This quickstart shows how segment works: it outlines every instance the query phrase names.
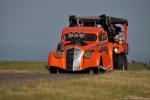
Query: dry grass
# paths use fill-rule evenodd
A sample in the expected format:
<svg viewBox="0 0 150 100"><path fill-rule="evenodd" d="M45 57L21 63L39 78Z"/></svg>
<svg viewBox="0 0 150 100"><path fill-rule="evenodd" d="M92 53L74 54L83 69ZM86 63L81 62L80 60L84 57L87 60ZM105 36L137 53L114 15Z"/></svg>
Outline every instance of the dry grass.
<svg viewBox="0 0 150 100"><path fill-rule="evenodd" d="M9 83L2 86L0 86L0 99L3 100L54 100L118 100L122 99L124 100L128 98L136 99L137 98L149 98L150 100L150 71L143 67L142 71L138 69L139 68L138 66L130 65L129 70L130 71L115 71L111 73L107 73L96 75L85 75L78 77L73 78L71 77L55 79L56 80L48 79L29 80L22 83ZM133 71L133 67L137 67L138 68L137 69Z"/></svg>
<svg viewBox="0 0 150 100"><path fill-rule="evenodd" d="M47 66L47 62L31 62L27 61L29 62L25 61L0 61L0 73L37 73L44 74L44 73L48 74L48 72L45 67L46 64Z"/></svg>

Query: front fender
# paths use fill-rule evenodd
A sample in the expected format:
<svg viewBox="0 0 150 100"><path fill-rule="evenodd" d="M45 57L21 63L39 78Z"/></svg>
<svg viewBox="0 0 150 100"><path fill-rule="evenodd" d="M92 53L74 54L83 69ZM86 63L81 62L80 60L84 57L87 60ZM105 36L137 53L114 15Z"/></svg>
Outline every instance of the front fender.
<svg viewBox="0 0 150 100"><path fill-rule="evenodd" d="M92 57L91 58L87 58L83 57L83 60L82 69L86 69L94 67L98 67L100 62L100 53L98 52L93 52Z"/></svg>
<svg viewBox="0 0 150 100"><path fill-rule="evenodd" d="M57 58L54 56L55 52L50 52L48 58L48 65L49 67L52 66L63 69L66 69L65 65L66 67L65 61L66 63L65 59L66 61L64 52L62 52L63 54L62 58Z"/></svg>

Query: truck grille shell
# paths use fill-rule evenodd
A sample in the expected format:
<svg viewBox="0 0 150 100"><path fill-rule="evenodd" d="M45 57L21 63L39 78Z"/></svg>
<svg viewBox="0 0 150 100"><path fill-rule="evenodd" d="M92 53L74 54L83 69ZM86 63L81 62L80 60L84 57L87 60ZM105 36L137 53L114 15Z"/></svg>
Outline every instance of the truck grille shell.
<svg viewBox="0 0 150 100"><path fill-rule="evenodd" d="M80 66L82 59L83 54L83 50L76 48L70 48L72 49L68 49L66 53L66 64L67 70L73 71L78 70L80 70Z"/></svg>

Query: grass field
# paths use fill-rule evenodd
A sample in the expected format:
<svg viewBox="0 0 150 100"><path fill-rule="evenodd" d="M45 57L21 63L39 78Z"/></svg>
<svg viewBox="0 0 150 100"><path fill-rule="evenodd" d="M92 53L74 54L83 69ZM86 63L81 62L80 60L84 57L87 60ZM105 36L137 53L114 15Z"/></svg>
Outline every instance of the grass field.
<svg viewBox="0 0 150 100"><path fill-rule="evenodd" d="M71 78L71 77L64 78L50 79L45 78L47 79L41 78L43 79L30 80L23 82L8 83L0 86L0 100L34 100L32 99L39 100L150 100L150 74L149 65L145 66L142 64L134 63L136 64L129 64L129 70L127 71L115 71L111 73L108 72L103 74L93 75L85 75L78 77ZM18 73L27 73L44 74L48 74L48 71L43 67L47 64L44 62L13 62L1 61L0 64L0 73L9 73L13 74Z"/></svg>
<svg viewBox="0 0 150 100"><path fill-rule="evenodd" d="M48 72L45 67L47 64L47 62L36 62L22 61L0 61L0 73L36 73L41 74L48 73Z"/></svg>

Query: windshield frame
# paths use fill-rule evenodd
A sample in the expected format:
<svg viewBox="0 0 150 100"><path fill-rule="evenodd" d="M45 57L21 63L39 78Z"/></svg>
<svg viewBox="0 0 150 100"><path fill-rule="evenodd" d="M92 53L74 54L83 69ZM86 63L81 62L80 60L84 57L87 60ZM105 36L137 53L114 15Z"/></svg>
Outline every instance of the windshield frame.
<svg viewBox="0 0 150 100"><path fill-rule="evenodd" d="M87 33L77 32L71 32L64 34L62 38L63 38L64 41L72 41L75 39L79 39L78 38L82 39L82 41L91 42L96 42L98 38L97 34L91 33L89 33L85 32ZM69 38L69 34L70 36L70 40L65 38ZM93 36L93 39L90 38ZM72 38L71 36L72 34ZM72 39L73 40L71 40L71 39Z"/></svg>

